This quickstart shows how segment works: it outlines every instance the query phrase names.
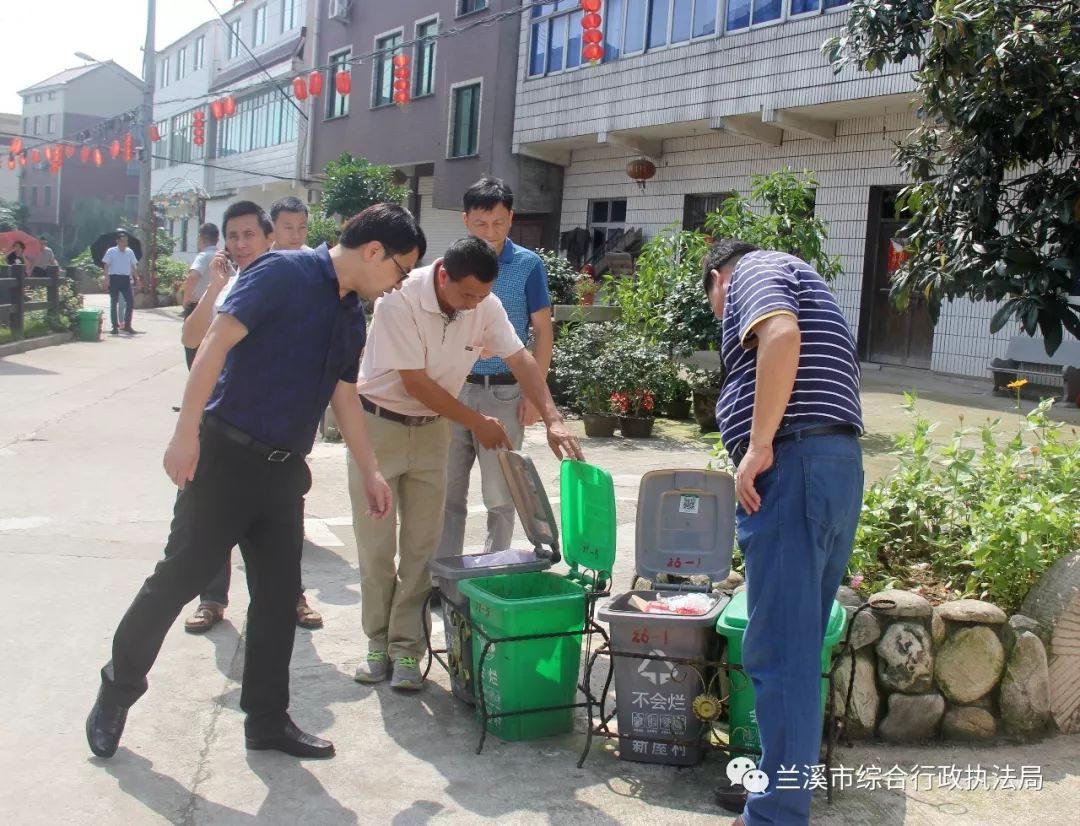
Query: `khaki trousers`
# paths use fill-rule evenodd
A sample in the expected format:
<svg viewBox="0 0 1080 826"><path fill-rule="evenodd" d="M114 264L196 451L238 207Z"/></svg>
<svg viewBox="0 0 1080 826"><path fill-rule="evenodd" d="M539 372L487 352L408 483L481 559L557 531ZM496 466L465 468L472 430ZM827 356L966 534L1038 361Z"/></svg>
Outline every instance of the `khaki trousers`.
<svg viewBox="0 0 1080 826"><path fill-rule="evenodd" d="M370 651L387 651L391 659L423 656L426 647L421 609L432 584L428 564L433 557L442 532L446 483L447 456L450 438L449 422L445 419L413 428L365 412L368 433L382 473L394 496L394 513L380 521L367 516L367 503L359 472L350 454L348 461L348 478L361 581L362 625Z"/></svg>

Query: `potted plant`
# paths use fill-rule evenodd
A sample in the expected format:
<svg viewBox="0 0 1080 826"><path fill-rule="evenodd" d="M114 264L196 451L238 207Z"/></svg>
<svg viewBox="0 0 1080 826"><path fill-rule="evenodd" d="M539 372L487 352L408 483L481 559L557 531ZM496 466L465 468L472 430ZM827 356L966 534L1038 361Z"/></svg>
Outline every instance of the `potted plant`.
<svg viewBox="0 0 1080 826"><path fill-rule="evenodd" d="M586 436L609 437L614 435L617 419L611 410L610 397L617 372L612 357L609 343L617 332L616 324L608 323L568 323L562 327L554 350L551 371L561 386L565 387L573 407L583 414Z"/></svg>
<svg viewBox="0 0 1080 826"><path fill-rule="evenodd" d="M617 378L611 395L612 403L619 418L620 430L625 437L646 437L651 436L657 410L669 401L677 372L675 366L663 348L651 342L638 332L624 328L610 343L611 353L618 366Z"/></svg>
<svg viewBox="0 0 1080 826"><path fill-rule="evenodd" d="M689 383L682 375L676 374L672 380L670 397L667 403L665 410L667 417L674 420L684 420L690 418L691 412L691 397L692 389Z"/></svg>
<svg viewBox="0 0 1080 826"><path fill-rule="evenodd" d="M574 286L574 290L581 304L588 307L594 303L595 296L601 286L594 278L587 274L580 274Z"/></svg>
<svg viewBox="0 0 1080 826"><path fill-rule="evenodd" d="M716 406L723 380L721 371L707 370L700 368L691 368L688 372L688 381L692 390L692 402L693 416L699 427L701 433L715 432L719 430L716 420Z"/></svg>

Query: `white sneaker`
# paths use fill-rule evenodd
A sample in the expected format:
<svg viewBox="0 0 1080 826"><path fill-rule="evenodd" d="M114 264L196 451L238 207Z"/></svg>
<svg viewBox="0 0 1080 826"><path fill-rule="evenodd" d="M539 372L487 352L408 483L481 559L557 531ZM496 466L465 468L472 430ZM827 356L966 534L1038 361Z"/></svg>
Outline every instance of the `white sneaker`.
<svg viewBox="0 0 1080 826"><path fill-rule="evenodd" d="M360 683L371 684L383 681L389 676L390 664L386 651L369 651L365 660L358 665L354 675L354 680Z"/></svg>

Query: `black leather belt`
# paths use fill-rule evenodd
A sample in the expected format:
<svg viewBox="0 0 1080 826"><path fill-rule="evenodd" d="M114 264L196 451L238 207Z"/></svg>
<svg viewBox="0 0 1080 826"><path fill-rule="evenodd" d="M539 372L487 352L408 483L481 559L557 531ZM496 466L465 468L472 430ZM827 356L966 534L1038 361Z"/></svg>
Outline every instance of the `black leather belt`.
<svg viewBox="0 0 1080 826"><path fill-rule="evenodd" d="M437 416L413 416L401 414L391 410L378 406L365 397L361 395L360 400L364 410L376 416L401 424L412 427L426 425L436 421L441 417Z"/></svg>
<svg viewBox="0 0 1080 826"><path fill-rule="evenodd" d="M267 461L275 463L282 463L297 454L290 451L273 448L257 440L244 431L211 414L205 414L202 424L233 442L249 450Z"/></svg>
<svg viewBox="0 0 1080 826"><path fill-rule="evenodd" d="M516 384L517 380L512 373L505 373L501 374L490 375L478 374L471 374L466 378L467 383L487 386L500 385L509 385Z"/></svg>
<svg viewBox="0 0 1080 826"><path fill-rule="evenodd" d="M810 427L776 436L773 441L773 445L798 438L802 439L815 436L832 435L847 435L858 436L858 431L853 425L845 424L833 424ZM749 440L738 443L729 453L734 463L738 465L746 454L749 448Z"/></svg>

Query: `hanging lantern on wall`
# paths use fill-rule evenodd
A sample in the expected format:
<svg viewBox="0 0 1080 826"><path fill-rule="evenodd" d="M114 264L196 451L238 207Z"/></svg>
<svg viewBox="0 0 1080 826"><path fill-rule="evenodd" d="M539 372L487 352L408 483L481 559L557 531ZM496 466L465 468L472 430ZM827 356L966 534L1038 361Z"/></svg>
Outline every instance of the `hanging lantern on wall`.
<svg viewBox="0 0 1080 826"><path fill-rule="evenodd" d="M192 116L194 121L200 122L204 122L206 117L205 110L199 108L194 111Z"/></svg>
<svg viewBox="0 0 1080 826"><path fill-rule="evenodd" d="M637 183L640 189L644 192L647 181L653 178L656 173L656 166L649 160L643 157L639 157L630 161L626 167L626 174Z"/></svg>
<svg viewBox="0 0 1080 826"><path fill-rule="evenodd" d="M41 154L38 148L34 148L31 152L31 162L36 165L36 164L40 163L41 158Z"/></svg>
<svg viewBox="0 0 1080 826"><path fill-rule="evenodd" d="M104 161L103 154L100 148L95 148L93 151L93 161L96 167L101 167Z"/></svg>
<svg viewBox="0 0 1080 826"><path fill-rule="evenodd" d="M315 70L310 73L307 80L308 89L311 96L319 96L322 92L324 81L323 75L321 71Z"/></svg>
<svg viewBox="0 0 1080 826"><path fill-rule="evenodd" d="M341 70L336 73L335 78L335 87L338 94L344 96L351 94L351 75L349 71Z"/></svg>
<svg viewBox="0 0 1080 826"><path fill-rule="evenodd" d="M90 147L84 145L80 151L80 159L82 163L86 163L90 161L91 155L91 151Z"/></svg>
<svg viewBox="0 0 1080 826"><path fill-rule="evenodd" d="M604 55L602 25L602 18L600 12L602 0L580 0L580 7L585 14L580 21L582 29L582 58L590 63L595 65L601 62Z"/></svg>
<svg viewBox="0 0 1080 826"><path fill-rule="evenodd" d="M156 125L152 124L149 129L149 134L151 142L157 143L156 142L160 141L161 137L160 133Z"/></svg>
<svg viewBox="0 0 1080 826"><path fill-rule="evenodd" d="M123 141L123 152L124 160L130 163L134 158L134 141L132 133L129 132L125 134Z"/></svg>
<svg viewBox="0 0 1080 826"><path fill-rule="evenodd" d="M12 141L10 145L10 151L12 155L16 155L21 152L23 143L21 138L16 137Z"/></svg>
<svg viewBox="0 0 1080 826"><path fill-rule="evenodd" d="M223 106L224 110L224 117L231 117L235 115L236 111L236 101L234 96L230 94L224 98Z"/></svg>
<svg viewBox="0 0 1080 826"><path fill-rule="evenodd" d="M304 78L298 76L293 79L292 83L294 94L297 100L302 101L308 97L308 91L307 84Z"/></svg>
<svg viewBox="0 0 1080 826"><path fill-rule="evenodd" d="M76 153L76 148L74 144L69 143L65 145L64 149L64 153L67 158L70 159L74 157Z"/></svg>
<svg viewBox="0 0 1080 826"><path fill-rule="evenodd" d="M399 54L394 56L392 61L394 66L393 99L394 103L400 106L407 104L410 99L409 89L411 74L409 54Z"/></svg>
<svg viewBox="0 0 1080 826"><path fill-rule="evenodd" d="M119 140L114 139L111 143L109 149L110 157L115 160L119 155L121 150L121 146Z"/></svg>
<svg viewBox="0 0 1080 826"><path fill-rule="evenodd" d="M215 120L221 120L224 115L224 103L220 100L214 100L211 104L211 114Z"/></svg>

